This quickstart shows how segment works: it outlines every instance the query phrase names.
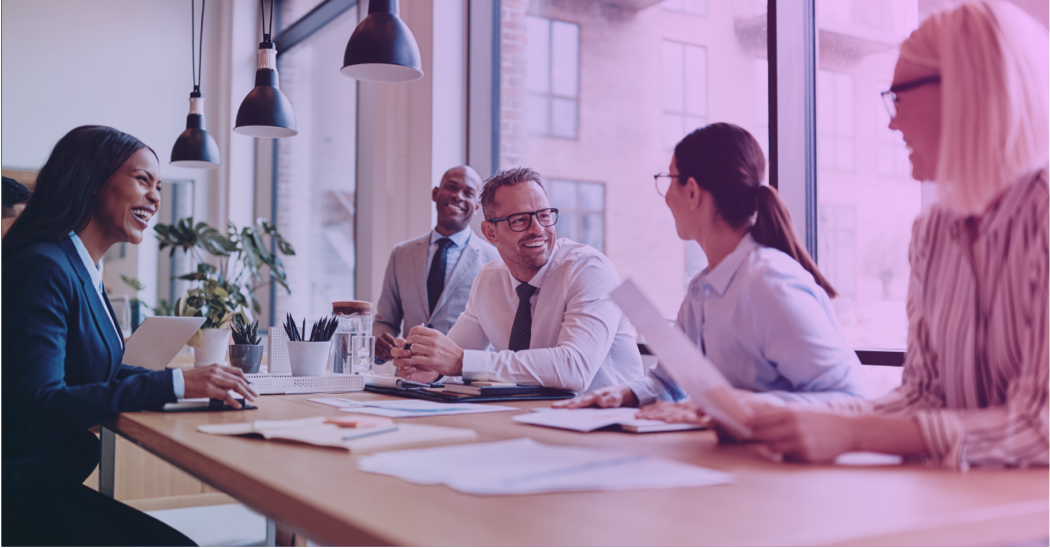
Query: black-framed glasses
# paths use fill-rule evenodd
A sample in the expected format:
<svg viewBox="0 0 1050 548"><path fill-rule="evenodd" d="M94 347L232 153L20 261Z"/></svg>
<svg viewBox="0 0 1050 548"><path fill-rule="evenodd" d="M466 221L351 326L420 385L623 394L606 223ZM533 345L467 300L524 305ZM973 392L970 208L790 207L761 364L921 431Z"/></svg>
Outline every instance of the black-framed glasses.
<svg viewBox="0 0 1050 548"><path fill-rule="evenodd" d="M666 195L670 187L672 180L681 177L681 175L674 175L664 172L653 176L658 194L662 197Z"/></svg>
<svg viewBox="0 0 1050 548"><path fill-rule="evenodd" d="M532 219L534 216L541 227L549 227L555 225L558 219L559 210L556 208L546 208L532 212L524 212L513 214L503 218L487 219L488 222L495 224L501 221L506 221L510 229L515 232L522 232L526 230L531 226Z"/></svg>
<svg viewBox="0 0 1050 548"><path fill-rule="evenodd" d="M936 75L894 85L887 91L881 92L881 96L891 119L895 118L897 111L896 104L898 101L897 93L917 88L922 86L941 82L941 77Z"/></svg>

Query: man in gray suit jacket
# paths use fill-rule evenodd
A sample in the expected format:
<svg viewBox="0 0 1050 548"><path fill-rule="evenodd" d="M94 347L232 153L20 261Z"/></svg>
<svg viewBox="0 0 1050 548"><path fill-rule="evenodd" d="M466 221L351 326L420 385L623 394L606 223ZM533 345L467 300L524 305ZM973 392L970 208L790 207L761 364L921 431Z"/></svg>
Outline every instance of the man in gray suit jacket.
<svg viewBox="0 0 1050 548"><path fill-rule="evenodd" d="M387 266L382 293L377 307L374 326L377 362L391 360L390 350L396 337L402 333L402 321L406 333L410 327L425 325L444 334L449 331L465 308L473 281L483 265L500 257L495 247L473 233L469 225L472 217L480 207L481 179L469 165L450 168L443 176L440 185L432 190L432 199L437 205L437 227L421 237L395 245Z"/></svg>

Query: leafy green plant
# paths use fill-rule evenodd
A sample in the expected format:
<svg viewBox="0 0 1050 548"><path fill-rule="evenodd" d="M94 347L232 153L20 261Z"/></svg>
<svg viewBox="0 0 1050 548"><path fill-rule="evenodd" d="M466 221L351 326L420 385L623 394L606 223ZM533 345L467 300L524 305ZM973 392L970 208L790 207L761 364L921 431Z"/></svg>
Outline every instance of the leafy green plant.
<svg viewBox="0 0 1050 548"><path fill-rule="evenodd" d="M250 324L246 324L242 319L240 315L236 315L233 320L231 328L233 339L235 344L250 345L256 345L260 344L261 339L258 334L258 322L257 320Z"/></svg>
<svg viewBox="0 0 1050 548"><path fill-rule="evenodd" d="M169 225L159 224L154 228L161 250L170 247L170 257L178 250L191 254L197 264L196 271L178 276L179 279L199 282L199 286L188 291L185 298L179 298L172 307L175 315L206 317L203 328L217 328L226 325L236 316L247 322L246 311L249 305L258 314L262 309L253 292L276 281L290 294L286 273L279 255L295 256L294 247L282 237L275 226L260 218L255 226L238 227L230 222L225 235L204 222L195 222L191 216ZM205 262L204 252L216 258L216 265ZM270 278L264 278L261 272L264 267L269 269ZM273 252L262 236L267 235L274 248Z"/></svg>

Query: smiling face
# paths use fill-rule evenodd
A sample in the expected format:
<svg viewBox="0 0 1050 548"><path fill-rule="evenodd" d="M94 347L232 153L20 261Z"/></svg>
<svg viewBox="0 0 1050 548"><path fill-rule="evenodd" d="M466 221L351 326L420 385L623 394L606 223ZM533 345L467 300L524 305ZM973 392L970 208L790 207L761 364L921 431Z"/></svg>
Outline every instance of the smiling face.
<svg viewBox="0 0 1050 548"><path fill-rule="evenodd" d="M941 93L941 84L934 83L921 86L897 93L896 116L889 122L889 129L900 130L911 153L909 157L912 165L912 177L919 181L931 181L935 180L939 157L942 124ZM930 76L929 71L920 68L911 62L899 59L894 73L893 84L898 85Z"/></svg>
<svg viewBox="0 0 1050 548"><path fill-rule="evenodd" d="M436 203L438 217L437 226L437 231L445 237L461 231L468 227L471 219L480 206L481 179L474 170L465 166L461 166L450 169L445 173L439 186L432 190L432 200Z"/></svg>
<svg viewBox="0 0 1050 548"><path fill-rule="evenodd" d="M493 223L487 221L482 225L485 236L496 248L513 276L521 282L528 282L549 260L556 238L555 226L543 227L532 216L530 225L524 232L515 232L510 229L508 221ZM532 181L524 182L498 188L495 193L495 207L489 218L504 218L517 213L532 212L550 207L548 196L542 187Z"/></svg>
<svg viewBox="0 0 1050 548"><path fill-rule="evenodd" d="M149 148L143 147L136 151L110 178L99 190L92 219L109 244L124 242L136 244L140 243L150 220L159 211L161 183L158 175L159 165L156 156Z"/></svg>

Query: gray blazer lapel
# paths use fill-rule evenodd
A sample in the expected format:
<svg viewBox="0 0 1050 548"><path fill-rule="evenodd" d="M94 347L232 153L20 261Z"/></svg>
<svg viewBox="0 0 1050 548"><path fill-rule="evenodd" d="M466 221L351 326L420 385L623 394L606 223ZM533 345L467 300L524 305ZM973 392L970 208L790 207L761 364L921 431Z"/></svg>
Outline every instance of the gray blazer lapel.
<svg viewBox="0 0 1050 548"><path fill-rule="evenodd" d="M479 259L480 251L476 246L472 244L476 235L472 235L447 281L445 285L446 289L436 305L434 312L438 313L445 304L452 292L447 289L457 286L469 272L475 272L474 266Z"/></svg>
<svg viewBox="0 0 1050 548"><path fill-rule="evenodd" d="M426 237L419 240L417 244L411 249L411 255L408 267L410 270L412 278L417 282L414 285L416 295L415 298L420 310L424 312L423 316L429 318L429 301L428 303L426 280L427 276L426 261L430 238L429 232ZM411 326L405 325L406 332Z"/></svg>

